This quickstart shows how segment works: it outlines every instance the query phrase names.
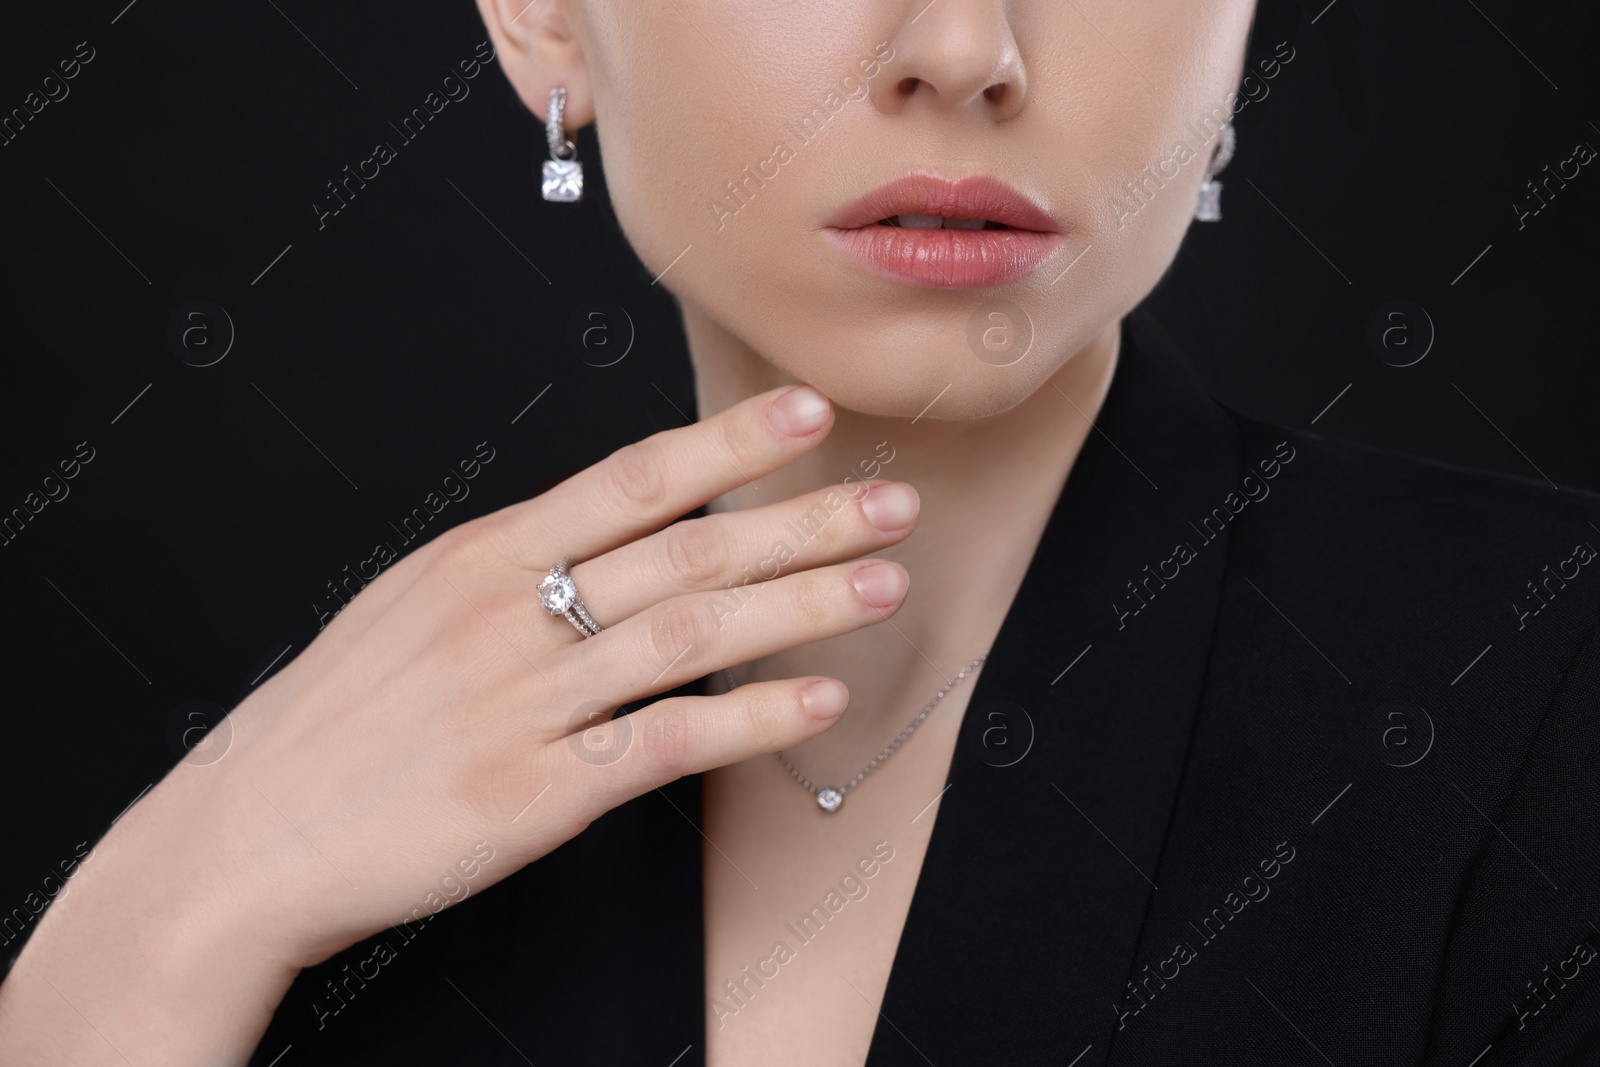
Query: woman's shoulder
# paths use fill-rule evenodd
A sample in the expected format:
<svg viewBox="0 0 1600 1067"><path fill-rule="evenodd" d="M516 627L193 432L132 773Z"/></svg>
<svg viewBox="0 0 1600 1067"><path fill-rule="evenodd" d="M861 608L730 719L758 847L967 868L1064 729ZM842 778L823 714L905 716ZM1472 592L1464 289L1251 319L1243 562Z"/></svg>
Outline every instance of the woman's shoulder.
<svg viewBox="0 0 1600 1067"><path fill-rule="evenodd" d="M1600 954L1600 776L1600 566L1600 495L1530 477L1483 471L1232 414L1240 430L1241 457L1267 491L1235 523L1229 566L1232 603L1294 628L1253 627L1251 637L1287 648L1313 642L1327 663L1307 648L1306 671L1336 668L1343 677L1297 708L1295 721L1321 739L1331 764L1364 765L1335 757L1343 733L1360 728L1368 781L1386 784L1395 808L1366 822L1367 836L1351 843L1376 863L1375 832L1407 841L1457 874L1439 883L1451 899L1438 957L1432 1031L1440 1062L1468 1062L1492 1040L1500 1062L1555 1063L1600 1036L1600 987L1583 964ZM1269 483L1258 465L1264 455L1280 465ZM1355 719L1327 712L1348 703Z"/></svg>
<svg viewBox="0 0 1600 1067"><path fill-rule="evenodd" d="M1425 692L1437 687L1459 723L1495 735L1491 762L1511 774L1525 756L1533 759L1532 738L1549 709L1585 672L1600 670L1600 495L1539 480L1482 470L1234 415L1241 433L1241 462L1252 466L1262 494L1237 521L1228 569L1234 579L1250 578L1286 615L1332 631L1318 640L1331 657L1337 648L1372 681Z"/></svg>
<svg viewBox="0 0 1600 1067"><path fill-rule="evenodd" d="M1403 606L1409 596L1468 612L1486 607L1498 624L1485 627L1486 643L1498 632L1525 633L1558 617L1575 638L1600 625L1600 493L1553 484L1531 466L1529 477L1485 470L1263 421L1229 411L1240 431L1242 461L1266 490L1266 463L1279 475L1269 483L1274 500L1257 507L1257 532L1270 535L1280 556L1302 546L1322 568L1349 581L1352 589L1370 586L1393 602L1392 618L1413 615ZM1382 616L1364 618L1365 623L1382 628Z"/></svg>
<svg viewBox="0 0 1600 1067"><path fill-rule="evenodd" d="M1558 529L1577 524L1592 538L1600 536L1600 506L1600 493L1553 483L1529 460L1527 476L1465 466L1413 453L1286 426L1246 416L1222 405L1239 427L1249 455L1249 442L1272 447L1283 441L1292 452L1309 460L1300 469L1311 472L1306 492L1323 494L1330 502L1338 496L1380 507L1384 514L1423 525L1478 516L1490 534Z"/></svg>

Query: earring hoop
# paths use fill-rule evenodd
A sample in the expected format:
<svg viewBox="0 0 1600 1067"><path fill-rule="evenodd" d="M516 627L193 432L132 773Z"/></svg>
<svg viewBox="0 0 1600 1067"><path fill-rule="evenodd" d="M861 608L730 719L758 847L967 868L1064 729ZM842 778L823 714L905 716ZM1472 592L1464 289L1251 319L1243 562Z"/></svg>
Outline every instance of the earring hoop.
<svg viewBox="0 0 1600 1067"><path fill-rule="evenodd" d="M1230 121L1219 129L1220 139L1203 179L1194 216L1197 221L1214 222L1221 220L1220 197L1223 183L1215 180L1215 175L1221 172L1234 155L1236 144L1236 132Z"/></svg>
<svg viewBox="0 0 1600 1067"><path fill-rule="evenodd" d="M577 203L582 197L583 181L582 164L578 162L575 143L565 135L564 112L567 96L566 87L555 87L551 91L548 103L545 126L548 150L551 158L543 162L541 193L546 201Z"/></svg>

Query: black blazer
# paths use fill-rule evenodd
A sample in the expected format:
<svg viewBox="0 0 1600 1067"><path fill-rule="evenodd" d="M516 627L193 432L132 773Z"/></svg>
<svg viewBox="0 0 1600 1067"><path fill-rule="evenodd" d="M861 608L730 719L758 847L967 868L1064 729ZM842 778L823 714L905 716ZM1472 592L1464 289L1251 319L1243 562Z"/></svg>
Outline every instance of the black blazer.
<svg viewBox="0 0 1600 1067"><path fill-rule="evenodd" d="M1257 422L1215 404L1161 330L1139 312L1129 318L1112 387L973 690L867 1062L872 1067L936 1064L1428 1064L1443 1067L1600 1063L1600 637L1599 497L1385 452ZM548 857L418 926L388 931L301 975L253 1063L630 1064L685 1067L703 1062L706 1025L698 777L686 778L609 813Z"/></svg>

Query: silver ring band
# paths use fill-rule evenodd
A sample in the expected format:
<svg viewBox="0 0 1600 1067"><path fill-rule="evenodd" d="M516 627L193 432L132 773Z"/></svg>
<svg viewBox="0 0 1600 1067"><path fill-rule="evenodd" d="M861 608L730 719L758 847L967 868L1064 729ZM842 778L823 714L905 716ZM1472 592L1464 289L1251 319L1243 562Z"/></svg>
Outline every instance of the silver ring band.
<svg viewBox="0 0 1600 1067"><path fill-rule="evenodd" d="M550 570L537 588L539 600L546 611L553 616L563 616L587 638L598 634L602 628L587 611L578 595L576 585L567 569L571 556L563 556Z"/></svg>

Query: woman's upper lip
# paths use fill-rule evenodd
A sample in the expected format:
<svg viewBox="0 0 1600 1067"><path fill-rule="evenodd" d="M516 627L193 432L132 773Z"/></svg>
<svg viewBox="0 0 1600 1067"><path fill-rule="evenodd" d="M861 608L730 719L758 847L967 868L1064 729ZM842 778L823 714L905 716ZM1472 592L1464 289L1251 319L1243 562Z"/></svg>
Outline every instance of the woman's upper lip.
<svg viewBox="0 0 1600 1067"><path fill-rule="evenodd" d="M988 220L1016 229L1050 233L1060 232L1062 227L1046 210L1004 182L990 176L972 176L954 180L927 173L914 173L886 183L847 205L828 220L824 225L842 229L851 229L875 224L883 219L905 214Z"/></svg>

